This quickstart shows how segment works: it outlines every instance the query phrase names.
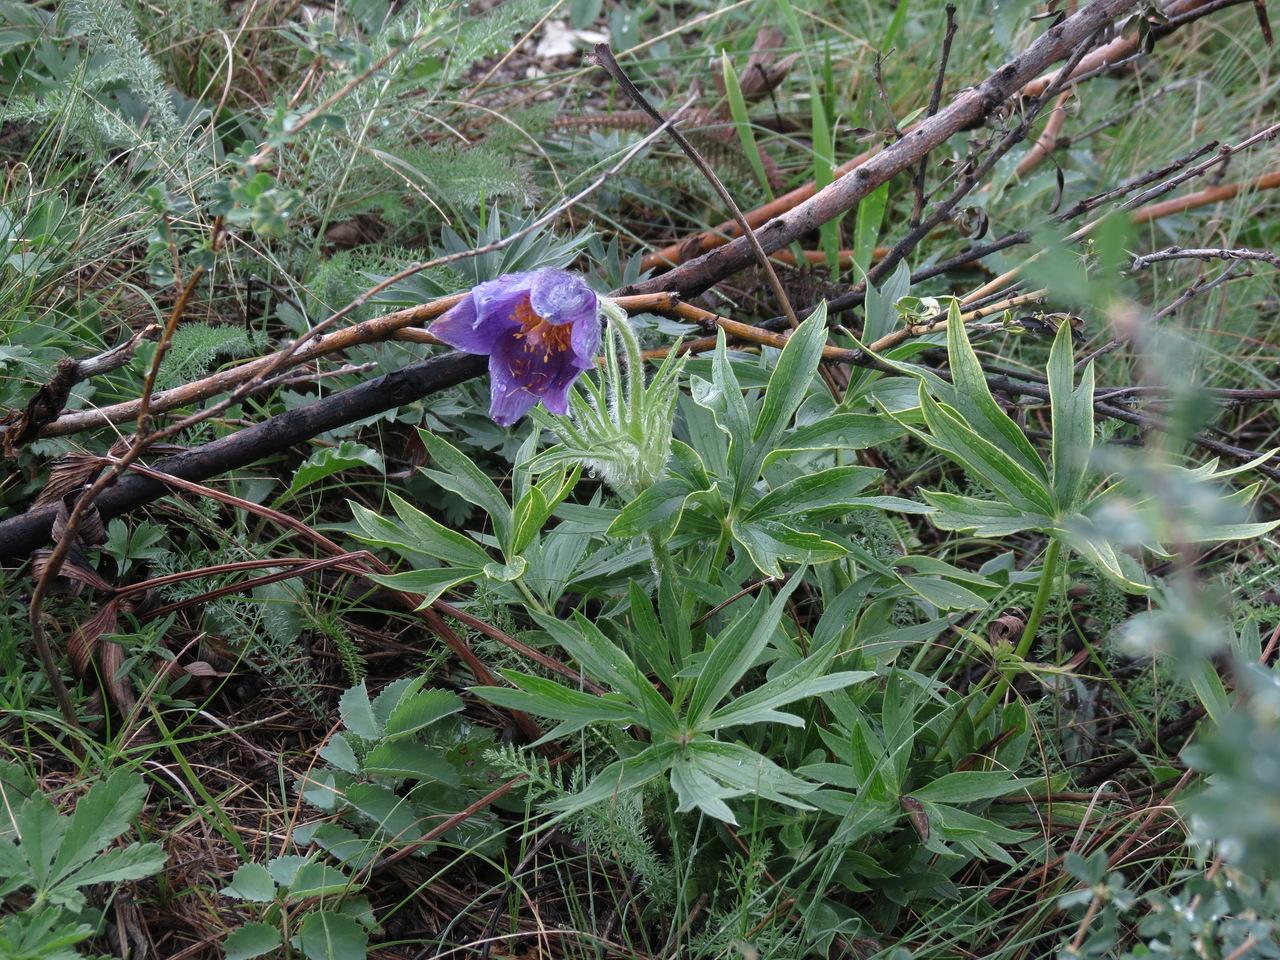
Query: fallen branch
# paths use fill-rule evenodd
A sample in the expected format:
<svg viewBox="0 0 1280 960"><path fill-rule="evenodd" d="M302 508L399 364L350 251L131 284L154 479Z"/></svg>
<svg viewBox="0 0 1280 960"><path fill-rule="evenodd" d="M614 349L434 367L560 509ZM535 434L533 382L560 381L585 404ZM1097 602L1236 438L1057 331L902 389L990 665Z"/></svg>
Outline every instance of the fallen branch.
<svg viewBox="0 0 1280 960"><path fill-rule="evenodd" d="M1025 51L975 87L960 93L944 111L923 120L900 140L881 151L841 177L786 212L772 218L757 228L760 244L766 252L776 250L854 207L858 201L895 175L916 166L922 157L957 133L980 124L1045 69L1064 58L1101 31L1111 26L1115 18L1130 7L1128 0L1096 0L1080 12L1050 28ZM746 239L741 236L725 246L662 275L625 288L622 293L648 293L664 288L684 295L704 291L715 282L746 267L754 257Z"/></svg>
<svg viewBox="0 0 1280 960"><path fill-rule="evenodd" d="M736 223L728 221L668 246L646 257L643 262L646 268L659 269L682 264L730 242L740 235ZM1139 39L1135 36L1120 37L1087 54L1072 73L1070 81L1104 72L1139 55ZM1151 35L1158 39L1202 17L1248 0L1176 0L1164 10L1170 22L1152 28ZM818 194L816 183L809 182L745 214L746 221L754 228L759 228L769 221L790 211ZM869 150L852 158L834 170L836 182L878 156L877 150ZM1038 97L1053 80L1053 73L1026 80L1023 87L1016 92L1028 97ZM1038 73L1049 66L1050 60L1031 72ZM907 140L911 139L914 129L908 132ZM1031 53L1030 49L1014 65ZM1081 40L1092 32L1086 31Z"/></svg>
<svg viewBox="0 0 1280 960"><path fill-rule="evenodd" d="M262 460L328 430L401 406L479 375L485 368L485 357L450 352L335 394L308 406L284 413L256 425L184 453L160 459L153 468L184 479L201 480ZM0 558L22 557L48 541L58 509L56 504L37 508L0 522ZM127 476L106 489L93 502L103 520L116 516L163 496L167 488L158 481L140 476Z"/></svg>
<svg viewBox="0 0 1280 960"><path fill-rule="evenodd" d="M1280 255L1267 251L1244 248L1184 248L1173 246L1162 250L1136 257L1131 264L1131 269L1135 270L1142 269L1154 263L1184 259L1192 259L1206 261L1220 260L1239 261L1257 261L1267 263L1280 269Z"/></svg>

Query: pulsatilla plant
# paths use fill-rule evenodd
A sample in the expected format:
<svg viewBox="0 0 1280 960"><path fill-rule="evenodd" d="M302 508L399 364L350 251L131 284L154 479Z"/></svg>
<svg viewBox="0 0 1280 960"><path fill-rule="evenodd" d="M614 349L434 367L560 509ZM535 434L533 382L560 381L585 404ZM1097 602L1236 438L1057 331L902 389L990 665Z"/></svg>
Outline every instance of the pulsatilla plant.
<svg viewBox="0 0 1280 960"><path fill-rule="evenodd" d="M929 517L938 528L999 537L1032 530L1048 537L1039 589L1017 653L1025 657L1045 608L1063 546L1130 592L1146 592L1151 585L1126 547L1141 547L1166 556L1160 542L1170 529L1166 515L1178 505L1160 494L1174 493L1176 501L1198 504L1177 526L1176 542L1182 545L1260 536L1277 524L1231 522L1257 493L1257 484L1225 496L1216 482L1251 465L1219 472L1216 462L1193 469L1162 465L1163 484L1146 483L1144 490L1123 478L1104 476L1090 483L1100 464L1094 448L1094 365L1087 364L1077 385L1074 381L1071 326L1064 323L1055 337L1047 368L1052 432L1050 459L1047 465L1022 430L995 401L961 318L958 303L952 301L946 326L951 383L909 364L893 364L897 369L918 378L918 408L892 414L912 434L979 479L992 495L989 499L935 490L919 491L936 510ZM1118 511L1128 518L1128 530L1119 530L1112 515Z"/></svg>
<svg viewBox="0 0 1280 960"><path fill-rule="evenodd" d="M636 742L634 752L602 769L582 791L553 803L550 808L567 813L630 791L666 775L683 811L698 810L729 823L738 822L726 801L749 793L793 807L809 809L802 798L820 785L801 779L748 746L717 737L730 728L762 723L803 726L802 719L779 708L874 677L867 671L826 672L837 652L839 638L830 640L788 669L735 699L725 699L759 660L778 629L787 600L802 578L802 570L771 599L764 595L711 642L695 679L675 678L669 702L627 653L580 613L570 622L535 614L536 621L591 674L614 689L598 696L529 674L508 670L502 674L515 688L479 687L473 691L493 703L561 721L543 740L556 739L595 724L639 728L647 732L648 746ZM641 648L663 642L661 636L636 636L634 640ZM650 612L640 633L655 634L659 629Z"/></svg>

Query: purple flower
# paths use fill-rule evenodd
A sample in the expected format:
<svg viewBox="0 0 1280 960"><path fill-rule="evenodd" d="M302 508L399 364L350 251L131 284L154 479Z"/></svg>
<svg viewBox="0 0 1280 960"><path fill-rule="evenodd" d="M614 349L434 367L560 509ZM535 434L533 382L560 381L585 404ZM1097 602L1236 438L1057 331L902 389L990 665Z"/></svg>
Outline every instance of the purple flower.
<svg viewBox="0 0 1280 960"><path fill-rule="evenodd" d="M500 425L510 426L541 400L548 411L562 415L567 412L569 389L578 376L593 365L600 343L597 296L579 276L562 270L547 268L531 272L505 275L474 287L468 296L432 323L429 330L442 341L464 352L489 355L491 398L490 417Z"/></svg>

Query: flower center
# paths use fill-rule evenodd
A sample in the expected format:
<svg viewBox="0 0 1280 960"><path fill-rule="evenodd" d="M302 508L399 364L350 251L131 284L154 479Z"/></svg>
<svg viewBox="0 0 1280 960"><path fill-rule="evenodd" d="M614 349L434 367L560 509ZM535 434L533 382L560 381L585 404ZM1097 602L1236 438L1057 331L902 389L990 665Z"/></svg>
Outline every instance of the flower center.
<svg viewBox="0 0 1280 960"><path fill-rule="evenodd" d="M555 324L535 312L528 297L524 297L516 306L513 312L514 317L521 325L521 329L513 335L516 340L525 340L524 350L531 353L541 348L544 362L548 360L553 352L563 352L569 349L572 332L572 324Z"/></svg>

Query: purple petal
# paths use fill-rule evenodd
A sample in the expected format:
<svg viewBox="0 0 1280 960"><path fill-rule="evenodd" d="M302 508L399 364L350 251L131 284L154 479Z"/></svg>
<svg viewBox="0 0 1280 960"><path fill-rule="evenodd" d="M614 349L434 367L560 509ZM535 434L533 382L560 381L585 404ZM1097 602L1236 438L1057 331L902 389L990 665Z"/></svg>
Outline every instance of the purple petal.
<svg viewBox="0 0 1280 960"><path fill-rule="evenodd" d="M479 284L472 291L480 323L484 325L494 324L505 332L515 332L519 327L519 321L513 318L514 310L530 293L531 284L535 274L531 273L504 274L495 280Z"/></svg>
<svg viewBox="0 0 1280 960"><path fill-rule="evenodd" d="M561 270L543 269L533 275L530 297L533 310L549 322L557 325L572 324L571 345L579 361L585 366L589 366L599 349L600 337L597 294L578 276Z"/></svg>
<svg viewBox="0 0 1280 960"><path fill-rule="evenodd" d="M465 352L480 354L489 354L500 331L496 325L484 325L479 322L473 294L468 294L465 298L430 324L429 331L447 344Z"/></svg>
<svg viewBox="0 0 1280 960"><path fill-rule="evenodd" d="M541 399L551 412L567 413L567 390L582 372L571 351L544 351L540 349L527 349L529 342L508 339L497 342L490 356L491 417L501 424L510 425Z"/></svg>
<svg viewBox="0 0 1280 960"><path fill-rule="evenodd" d="M568 398L570 390L579 373L575 372L573 376L560 378L550 384L543 393L541 399L544 407L552 413L563 416L568 414Z"/></svg>
<svg viewBox="0 0 1280 960"><path fill-rule="evenodd" d="M519 387L509 386L505 389L499 385L498 377L491 377L491 402L489 414L492 420L500 426L509 427L516 423L537 403L539 398Z"/></svg>

